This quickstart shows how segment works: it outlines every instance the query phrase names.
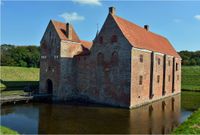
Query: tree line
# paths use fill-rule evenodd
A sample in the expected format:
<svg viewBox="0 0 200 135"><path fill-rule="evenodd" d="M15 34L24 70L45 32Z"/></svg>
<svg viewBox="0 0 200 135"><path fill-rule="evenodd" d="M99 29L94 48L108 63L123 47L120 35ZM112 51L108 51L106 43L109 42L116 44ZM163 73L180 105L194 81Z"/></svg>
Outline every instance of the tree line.
<svg viewBox="0 0 200 135"><path fill-rule="evenodd" d="M1 47L1 66L12 66L29 67L39 67L40 55L40 47L32 45L33 46L19 46L4 44L2 44Z"/></svg>
<svg viewBox="0 0 200 135"><path fill-rule="evenodd" d="M32 45L30 46L18 46L6 44L2 44L1 47L1 66L12 66L31 67L39 67L40 62L40 48L41 47ZM178 52L180 55L182 59L182 65L192 66L195 65L199 65L200 67L200 50L196 51L182 51Z"/></svg>

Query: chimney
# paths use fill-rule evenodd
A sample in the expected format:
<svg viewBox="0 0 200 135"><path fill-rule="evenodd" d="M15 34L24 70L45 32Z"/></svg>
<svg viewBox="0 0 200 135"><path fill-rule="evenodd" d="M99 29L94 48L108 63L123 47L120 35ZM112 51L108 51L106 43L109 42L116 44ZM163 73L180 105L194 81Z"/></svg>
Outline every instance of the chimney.
<svg viewBox="0 0 200 135"><path fill-rule="evenodd" d="M148 32L149 30L149 25L144 25L144 30L145 28Z"/></svg>
<svg viewBox="0 0 200 135"><path fill-rule="evenodd" d="M109 13L113 15L115 15L116 11L115 7L109 7Z"/></svg>
<svg viewBox="0 0 200 135"><path fill-rule="evenodd" d="M66 26L66 35L69 40L73 39L72 38L72 28L71 24L67 23Z"/></svg>

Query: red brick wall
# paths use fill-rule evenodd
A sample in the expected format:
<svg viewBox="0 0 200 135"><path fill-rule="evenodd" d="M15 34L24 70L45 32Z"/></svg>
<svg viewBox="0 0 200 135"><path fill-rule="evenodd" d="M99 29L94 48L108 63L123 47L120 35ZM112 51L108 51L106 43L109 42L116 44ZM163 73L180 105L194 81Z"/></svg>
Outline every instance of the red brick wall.
<svg viewBox="0 0 200 135"><path fill-rule="evenodd" d="M181 90L181 59L175 58L174 71L174 93L179 93ZM178 64L178 67L176 71L176 68L176 64Z"/></svg>
<svg viewBox="0 0 200 135"><path fill-rule="evenodd" d="M91 51L90 55L86 56L82 56L77 63L77 88L82 96L91 100L95 102L112 105L118 106L129 107L130 103L130 72L131 46L124 37L124 36L118 28L117 24L116 24L111 15L109 15L106 20L100 32L96 38L95 37L94 43L90 51ZM116 37L116 42L112 42L113 35L117 36ZM103 43L100 42L100 38L103 38ZM102 55L98 58L100 53Z"/></svg>
<svg viewBox="0 0 200 135"><path fill-rule="evenodd" d="M166 61L166 65L165 78L165 88L164 88L166 93L164 94L167 95L171 95L172 93L172 80L173 74L172 76L173 71L172 73L173 65L173 57L168 55L166 57L165 63Z"/></svg>
<svg viewBox="0 0 200 135"><path fill-rule="evenodd" d="M137 105L149 100L149 96L150 82L150 75L151 57L151 52L146 51L142 51L137 49L132 48L132 52L131 67L131 106ZM139 85L139 76L142 76L142 85ZM143 57L143 62L140 62L140 55L144 56Z"/></svg>
<svg viewBox="0 0 200 135"><path fill-rule="evenodd" d="M49 24L45 33L41 41L41 49L40 68L40 93L47 92L46 85L47 78L48 79L50 79L53 83L53 94L54 94L58 91L60 80L59 82L60 76L60 63L59 59L60 55L60 42L59 38L54 29L52 23L49 23Z"/></svg>
<svg viewBox="0 0 200 135"><path fill-rule="evenodd" d="M141 105L145 103L165 97L180 92L181 70L181 60L177 58L175 58L175 64L173 64L173 57L171 56L166 55L145 50L137 49L133 48L132 50L131 71L131 98L130 103L131 101L131 107L133 107ZM175 91L173 94L172 91L173 76L174 76L174 87ZM176 63L178 63L178 71L175 71L173 75L173 69L176 70ZM142 55L144 60L140 63L140 55ZM153 92L153 96L151 98L150 94L151 88ZM138 84L140 83L140 76L142 76L142 84ZM153 64L153 68L151 69L151 65L152 64ZM151 73L151 70L154 71ZM163 95L164 90L165 94ZM165 71L165 76L164 74Z"/></svg>
<svg viewBox="0 0 200 135"><path fill-rule="evenodd" d="M162 97L163 83L163 58L164 58L162 54L155 53L154 58L154 70L153 77L154 75L153 80L153 95L154 93L153 99L156 99ZM160 65L159 62L159 58L160 60ZM158 78L159 75L159 80Z"/></svg>

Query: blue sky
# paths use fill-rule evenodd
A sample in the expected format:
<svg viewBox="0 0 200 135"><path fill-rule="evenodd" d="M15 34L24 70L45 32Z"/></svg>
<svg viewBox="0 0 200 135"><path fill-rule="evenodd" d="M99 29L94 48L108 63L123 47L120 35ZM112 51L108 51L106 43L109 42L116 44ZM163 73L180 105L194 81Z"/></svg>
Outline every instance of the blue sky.
<svg viewBox="0 0 200 135"><path fill-rule="evenodd" d="M2 1L0 5L1 5L1 43L13 44L20 45L39 45L40 41L50 19L58 20L63 22L70 21L73 25L80 38L82 39L91 41L95 36L97 29L97 23L100 29L104 22L108 13L108 7L113 6L116 8L116 13L117 15L137 24L141 26L148 24L150 27L150 31L160 34L168 38L173 45L178 51L183 50L200 50L200 1L195 1L191 2L187 1L183 2L173 1L166 2L156 1L155 2L149 1L144 1L140 2L134 1L110 1L88 0L74 0L70 1Z"/></svg>

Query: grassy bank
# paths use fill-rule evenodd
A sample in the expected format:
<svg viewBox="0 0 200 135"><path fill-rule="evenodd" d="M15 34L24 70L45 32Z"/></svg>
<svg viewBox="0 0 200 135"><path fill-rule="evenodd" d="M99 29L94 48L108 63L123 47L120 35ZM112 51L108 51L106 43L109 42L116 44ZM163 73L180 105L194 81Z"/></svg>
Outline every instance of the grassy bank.
<svg viewBox="0 0 200 135"><path fill-rule="evenodd" d="M199 99L200 95L200 92L183 91L181 94L181 104L182 108L184 108L188 110L194 111L198 109L199 107L200 109L200 97Z"/></svg>
<svg viewBox="0 0 200 135"><path fill-rule="evenodd" d="M31 85L38 85L39 77L39 68L31 68L19 67L15 67L1 66L1 80L0 87L3 88L22 88L30 84Z"/></svg>
<svg viewBox="0 0 200 135"><path fill-rule="evenodd" d="M173 134L200 134L200 108L190 116L186 121L173 131Z"/></svg>
<svg viewBox="0 0 200 135"><path fill-rule="evenodd" d="M6 135L10 134L15 135L19 135L19 133L18 132L8 128L0 125L0 134L2 135Z"/></svg>
<svg viewBox="0 0 200 135"><path fill-rule="evenodd" d="M1 92L1 96L5 96L22 95L27 94L27 92L24 92L24 90L26 87L30 87L37 88L39 84L39 68L31 68L19 67L15 67L1 66L0 69L1 75L0 88Z"/></svg>
<svg viewBox="0 0 200 135"><path fill-rule="evenodd" d="M200 66L183 66L182 69L182 90L189 90L196 91L200 91Z"/></svg>

